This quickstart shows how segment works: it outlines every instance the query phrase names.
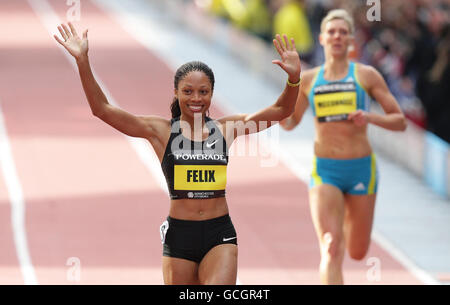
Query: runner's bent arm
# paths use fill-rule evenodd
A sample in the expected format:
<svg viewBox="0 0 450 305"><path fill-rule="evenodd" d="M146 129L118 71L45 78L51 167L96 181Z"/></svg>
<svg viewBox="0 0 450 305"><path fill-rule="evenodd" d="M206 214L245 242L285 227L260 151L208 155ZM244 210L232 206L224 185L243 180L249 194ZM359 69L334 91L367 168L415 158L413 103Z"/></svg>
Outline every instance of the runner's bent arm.
<svg viewBox="0 0 450 305"><path fill-rule="evenodd" d="M367 113L363 111L359 110L349 115L348 119L353 121L358 125L370 123L389 130L398 131L404 131L407 126L405 117L395 98L391 93L388 88L385 81L380 73L374 68L369 66L358 64L358 77L360 80L362 85L370 96L380 104L386 115L381 115L373 112Z"/></svg>

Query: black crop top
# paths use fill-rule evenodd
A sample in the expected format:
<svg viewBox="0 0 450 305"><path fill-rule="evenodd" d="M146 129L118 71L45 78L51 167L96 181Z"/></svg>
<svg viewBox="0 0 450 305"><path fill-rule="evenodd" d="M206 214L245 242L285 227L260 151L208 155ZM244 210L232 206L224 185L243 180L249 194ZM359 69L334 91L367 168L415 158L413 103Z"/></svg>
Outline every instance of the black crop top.
<svg viewBox="0 0 450 305"><path fill-rule="evenodd" d="M226 178L226 174L228 159L226 142L221 132L214 122L209 117L205 117L205 123L209 131L209 135L207 139L201 142L192 141L182 135L180 127L180 117L171 120L171 133L169 138L161 165L164 174L167 182L170 196L171 199L206 199L225 196Z"/></svg>

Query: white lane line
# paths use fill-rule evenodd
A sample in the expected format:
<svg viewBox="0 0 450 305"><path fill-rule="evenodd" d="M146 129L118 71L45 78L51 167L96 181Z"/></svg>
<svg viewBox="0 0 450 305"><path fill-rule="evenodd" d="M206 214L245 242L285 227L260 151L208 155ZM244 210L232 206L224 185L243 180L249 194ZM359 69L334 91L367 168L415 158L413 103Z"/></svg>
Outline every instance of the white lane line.
<svg viewBox="0 0 450 305"><path fill-rule="evenodd" d="M8 136L1 106L0 104L0 164L8 192L9 199L11 206L11 218L14 242L22 276L26 285L33 285L38 284L34 268L32 264L28 248L25 219L26 207L19 178L17 174L13 156L10 143Z"/></svg>
<svg viewBox="0 0 450 305"><path fill-rule="evenodd" d="M372 235L372 239L379 245L383 248L395 259L407 270L414 275L414 276L425 284L430 285L441 285L441 283L437 280L429 273L419 267L401 251L396 247L388 240L381 234L375 230L373 230Z"/></svg>

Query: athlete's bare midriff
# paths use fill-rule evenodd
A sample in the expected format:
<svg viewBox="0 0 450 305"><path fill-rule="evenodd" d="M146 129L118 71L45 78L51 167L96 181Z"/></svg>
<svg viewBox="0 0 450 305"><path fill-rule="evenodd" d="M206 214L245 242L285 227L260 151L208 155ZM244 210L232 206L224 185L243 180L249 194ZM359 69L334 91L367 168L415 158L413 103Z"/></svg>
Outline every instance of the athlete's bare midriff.
<svg viewBox="0 0 450 305"><path fill-rule="evenodd" d="M190 220L205 220L214 218L222 216L228 214L228 209L227 202L225 197L217 197L219 198L203 199L183 199L171 200L170 207L169 216L173 218L179 219Z"/></svg>
<svg viewBox="0 0 450 305"><path fill-rule="evenodd" d="M316 156L322 158L345 159L350 159L366 157L372 153L371 147L367 137L367 127L359 127L350 121L331 122L321 123L315 118L315 128L316 132L315 136L314 151Z"/></svg>

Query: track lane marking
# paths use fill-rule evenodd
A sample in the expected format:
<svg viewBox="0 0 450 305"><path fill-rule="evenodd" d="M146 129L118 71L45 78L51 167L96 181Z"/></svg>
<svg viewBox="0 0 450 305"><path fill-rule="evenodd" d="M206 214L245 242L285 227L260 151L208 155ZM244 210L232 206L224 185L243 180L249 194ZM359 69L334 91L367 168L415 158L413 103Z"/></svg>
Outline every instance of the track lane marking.
<svg viewBox="0 0 450 305"><path fill-rule="evenodd" d="M11 205L11 220L13 233L13 237L21 272L26 285L34 285L38 284L36 274L31 259L28 247L26 228L26 204L24 198L21 184L17 173L12 151L4 119L2 108L0 102L0 167L1 167L8 193L9 200Z"/></svg>

